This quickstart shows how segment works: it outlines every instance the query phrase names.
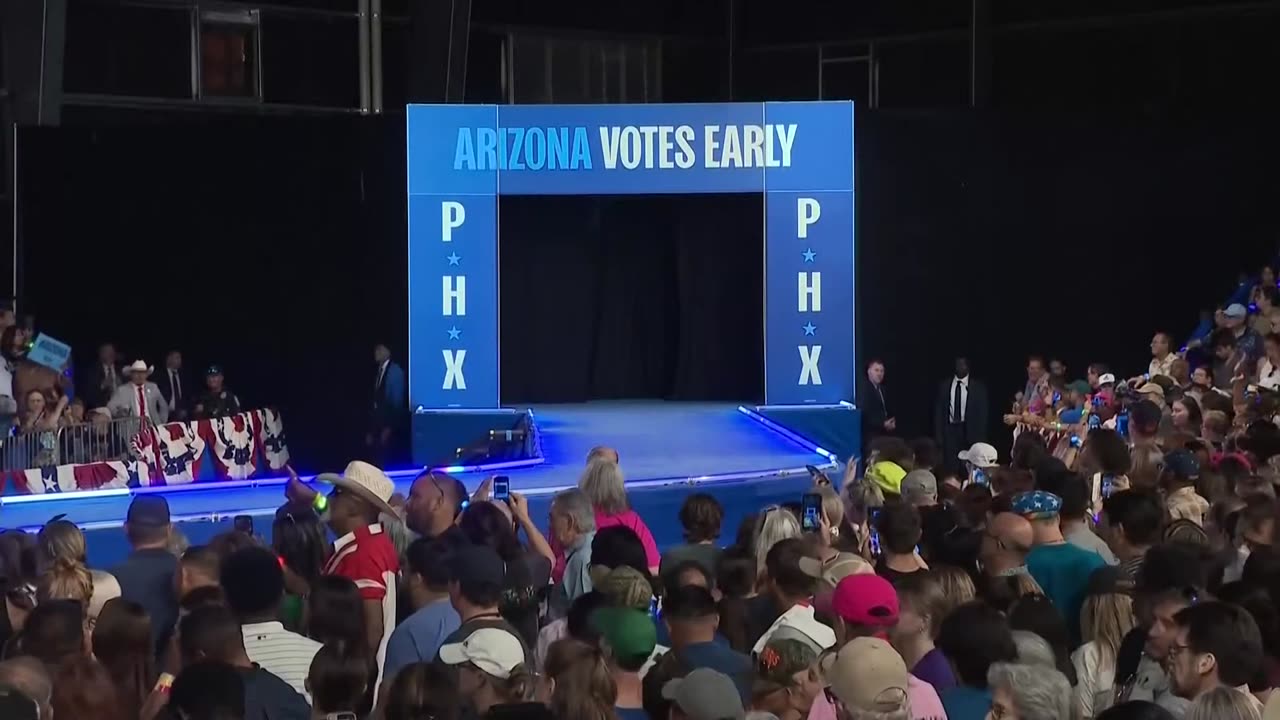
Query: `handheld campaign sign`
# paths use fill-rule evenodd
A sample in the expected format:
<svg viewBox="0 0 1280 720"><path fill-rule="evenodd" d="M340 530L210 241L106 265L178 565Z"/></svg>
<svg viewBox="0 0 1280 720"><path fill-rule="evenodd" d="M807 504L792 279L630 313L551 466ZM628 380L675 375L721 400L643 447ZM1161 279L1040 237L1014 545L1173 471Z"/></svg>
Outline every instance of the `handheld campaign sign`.
<svg viewBox="0 0 1280 720"><path fill-rule="evenodd" d="M854 223L854 106L847 102L731 104L539 106L409 105L407 113L409 219L410 399L413 408L495 408L499 406L498 195L725 193L765 193L765 403L774 405L830 404L853 399L855 322Z"/></svg>
<svg viewBox="0 0 1280 720"><path fill-rule="evenodd" d="M41 332L35 339L32 346L27 355L27 360L52 369L60 373L64 370L71 354L70 346Z"/></svg>

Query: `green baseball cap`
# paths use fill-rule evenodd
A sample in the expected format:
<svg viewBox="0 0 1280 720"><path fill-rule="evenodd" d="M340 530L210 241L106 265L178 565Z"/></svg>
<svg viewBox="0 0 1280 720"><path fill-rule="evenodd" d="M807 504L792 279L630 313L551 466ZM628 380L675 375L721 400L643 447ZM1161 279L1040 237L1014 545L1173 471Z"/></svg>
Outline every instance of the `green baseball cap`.
<svg viewBox="0 0 1280 720"><path fill-rule="evenodd" d="M795 685L794 677L796 673L806 670L816 662L817 654L808 644L796 639L771 639L757 656L752 691L753 695L758 697Z"/></svg>
<svg viewBox="0 0 1280 720"><path fill-rule="evenodd" d="M623 661L636 661L648 658L653 652L657 642L656 629L653 621L645 611L622 607L607 607L597 610L592 616L592 623L612 652L613 656Z"/></svg>
<svg viewBox="0 0 1280 720"><path fill-rule="evenodd" d="M1076 380L1067 385L1067 390L1083 395L1088 395L1092 392L1092 388L1086 380Z"/></svg>

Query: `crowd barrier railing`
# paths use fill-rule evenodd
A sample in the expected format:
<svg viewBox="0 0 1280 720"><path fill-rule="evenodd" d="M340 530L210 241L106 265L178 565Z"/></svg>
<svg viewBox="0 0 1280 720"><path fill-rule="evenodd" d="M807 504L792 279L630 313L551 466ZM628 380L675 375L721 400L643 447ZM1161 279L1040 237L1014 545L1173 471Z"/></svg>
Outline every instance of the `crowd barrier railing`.
<svg viewBox="0 0 1280 720"><path fill-rule="evenodd" d="M1042 437L1049 453L1065 463L1070 467L1074 462L1078 449L1071 441L1072 436L1083 436L1078 427L1054 427L1018 422L1014 425L1013 438L1015 442L1019 435L1025 432L1035 433Z"/></svg>
<svg viewBox="0 0 1280 720"><path fill-rule="evenodd" d="M133 441L143 427L141 417L123 417L104 421L96 421L63 426L53 429L22 432L0 439L0 468L6 471L22 470L61 465L124 460L131 456Z"/></svg>
<svg viewBox="0 0 1280 720"><path fill-rule="evenodd" d="M18 434L0 438L0 496L59 493L130 487L171 487L187 485L215 486L220 483L242 483L281 473L290 460L281 413L272 408L249 409L230 416L155 424L138 418L103 419L87 424Z"/></svg>

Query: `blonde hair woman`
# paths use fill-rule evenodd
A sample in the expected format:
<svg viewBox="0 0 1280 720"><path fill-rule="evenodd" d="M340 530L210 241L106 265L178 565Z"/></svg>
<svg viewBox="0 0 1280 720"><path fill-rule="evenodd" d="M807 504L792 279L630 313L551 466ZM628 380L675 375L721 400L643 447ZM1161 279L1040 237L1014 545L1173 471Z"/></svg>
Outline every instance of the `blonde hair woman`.
<svg viewBox="0 0 1280 720"><path fill-rule="evenodd" d="M1163 467L1163 453L1157 445L1144 443L1134 446L1131 452L1132 467L1128 475L1131 487L1135 489L1154 490L1158 488L1160 475Z"/></svg>
<svg viewBox="0 0 1280 720"><path fill-rule="evenodd" d="M60 518L49 521L37 534L37 547L42 566L50 564L57 558L65 558L82 562L86 560L86 542L83 533L73 522Z"/></svg>
<svg viewBox="0 0 1280 720"><path fill-rule="evenodd" d="M848 551L858 547L858 538L842 536L842 528L849 528L844 522L845 512L844 503L839 494L829 486L816 486L809 491L821 497L821 514L819 531L807 534L819 564L819 593L832 591L841 578L853 574L870 574L874 572L873 566L855 552Z"/></svg>
<svg viewBox="0 0 1280 720"><path fill-rule="evenodd" d="M858 537L848 539L853 546L858 547L864 558L871 559L868 540L871 509L883 507L886 499L881 488L864 478L856 475L857 459L851 459L847 465L840 494L843 506L843 517L848 519L848 525Z"/></svg>
<svg viewBox="0 0 1280 720"><path fill-rule="evenodd" d="M60 560L66 560L83 568L87 565L86 539L80 528L71 521L59 518L48 522L36 536L36 545L38 560L42 573L51 568ZM90 577L90 596L86 601L86 612L90 623L94 622L105 603L121 594L119 583L111 574L98 570L88 570ZM78 570L72 571L65 568L61 574L78 574ZM68 586L60 586L61 591L76 592Z"/></svg>
<svg viewBox="0 0 1280 720"><path fill-rule="evenodd" d="M757 579L763 577L765 570L765 559L770 549L776 544L785 539L802 537L802 531L799 520L790 511L779 505L772 505L763 509L757 519L754 535L754 555L757 567Z"/></svg>
<svg viewBox="0 0 1280 720"><path fill-rule="evenodd" d="M93 582L91 574L85 565L78 561L66 558L59 558L41 574L37 584L37 600L39 604L51 600L71 599L79 601L87 613L93 593Z"/></svg>
<svg viewBox="0 0 1280 720"><path fill-rule="evenodd" d="M595 525L597 531L614 526L624 526L634 532L644 546L650 574L657 575L660 567L660 554L651 532L643 520L630 508L625 487L625 478L619 465L605 456L590 461L579 479L578 487L591 503L595 514Z"/></svg>
<svg viewBox="0 0 1280 720"><path fill-rule="evenodd" d="M607 459L599 458L590 462L584 470L579 480L578 486L591 501L597 512L605 514L614 514L623 512L629 509L629 504L625 489L625 480L620 465Z"/></svg>
<svg viewBox="0 0 1280 720"><path fill-rule="evenodd" d="M949 601L937 579L928 571L903 574L894 584L900 607L899 621L890 634L891 641L915 677L928 683L941 693L958 684L954 672L941 650L934 645L943 619L951 608Z"/></svg>
<svg viewBox="0 0 1280 720"><path fill-rule="evenodd" d="M933 565L928 572L938 584L947 600L947 605L944 616L956 607L974 600L977 596L976 589L971 576L963 569L953 565Z"/></svg>
<svg viewBox="0 0 1280 720"><path fill-rule="evenodd" d="M1131 596L1132 583L1117 566L1100 568L1090 579L1088 592L1081 611L1081 627L1084 644L1072 653L1071 658L1077 678L1077 684L1074 690L1076 708L1082 720L1091 719L1111 705L1114 695L1113 684L1117 654L1121 641L1136 625Z"/></svg>
<svg viewBox="0 0 1280 720"><path fill-rule="evenodd" d="M1185 716L1185 720L1262 720L1262 715L1258 709L1258 701L1240 691L1229 687L1221 686L1198 697L1189 708Z"/></svg>

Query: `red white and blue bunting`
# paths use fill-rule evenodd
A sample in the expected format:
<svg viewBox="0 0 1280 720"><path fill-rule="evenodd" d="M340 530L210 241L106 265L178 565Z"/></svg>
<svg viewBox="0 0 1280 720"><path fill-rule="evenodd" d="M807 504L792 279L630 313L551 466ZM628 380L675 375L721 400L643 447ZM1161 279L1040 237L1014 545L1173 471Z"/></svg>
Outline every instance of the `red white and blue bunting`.
<svg viewBox="0 0 1280 720"><path fill-rule="evenodd" d="M5 472L3 491L4 495L59 493L112 488L200 484L278 476L290 459L281 414L273 409L248 411L224 418L171 423L144 429L130 440L130 457L124 460L51 466Z"/></svg>

